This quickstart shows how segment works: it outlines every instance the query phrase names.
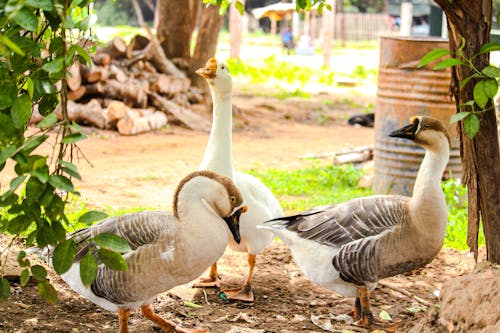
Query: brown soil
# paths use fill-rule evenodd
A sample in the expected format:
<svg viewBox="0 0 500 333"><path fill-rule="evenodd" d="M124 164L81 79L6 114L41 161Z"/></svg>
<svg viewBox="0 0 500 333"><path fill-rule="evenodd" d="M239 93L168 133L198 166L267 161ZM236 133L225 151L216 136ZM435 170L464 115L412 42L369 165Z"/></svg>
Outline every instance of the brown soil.
<svg viewBox="0 0 500 333"><path fill-rule="evenodd" d="M215 289L193 289L189 285L181 286L159 296L152 306L157 313L186 327L206 327L212 332L274 332L278 333L340 331L344 329L363 332L367 331L348 323L335 321L351 310L354 300L341 297L306 280L295 265L286 246L279 241L274 243L258 258L253 283L255 301L252 305L224 301ZM235 167L240 170L255 168L297 168L312 164L302 156L333 152L354 147L373 144L373 130L369 128L352 128L345 123L350 114L362 112L368 103L374 103L374 95L366 95L346 90L339 95L323 94L310 99L293 99L283 100L236 95L233 146ZM170 210L172 193L178 181L189 172L198 168L209 134L196 132L172 125L169 129L132 137L121 137L117 133L87 129L90 138L81 144L81 151L92 165L81 159L79 165L83 180L76 184L88 206L100 208L144 207ZM59 292L60 304L53 306L46 305L38 295L35 284L22 288L14 283L10 300L0 304L0 332L117 332L117 315L103 310L71 291L57 275L50 273L51 281ZM372 310L376 316L383 310L390 314L393 320L402 322L398 331L405 332L421 320L425 321L434 304L440 302L436 295L445 281L472 271L474 264L473 259L465 252L444 249L432 263L417 271L384 280L372 295ZM224 286L231 287L240 285L247 272L246 255L228 250L219 262ZM135 312L130 319L130 332L159 332L158 327ZM185 306L184 301L200 304L201 308ZM5 172L0 179L2 185L9 179Z"/></svg>

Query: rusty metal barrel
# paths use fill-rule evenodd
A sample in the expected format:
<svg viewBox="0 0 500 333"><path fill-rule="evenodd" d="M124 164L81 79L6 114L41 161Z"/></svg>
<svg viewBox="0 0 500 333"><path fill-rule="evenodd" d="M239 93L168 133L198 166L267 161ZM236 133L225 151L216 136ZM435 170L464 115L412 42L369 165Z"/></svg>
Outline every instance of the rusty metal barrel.
<svg viewBox="0 0 500 333"><path fill-rule="evenodd" d="M450 125L450 117L457 112L455 104L450 98L450 90L451 74L449 70L433 70L431 66L417 68L418 64L424 55L436 48L448 48L448 41L440 38L425 37L419 38L415 37L383 36L380 41L380 49L379 72L375 113L375 150L374 154L375 172L373 180L373 193L378 194L395 194L411 196L415 179L421 162L425 153L424 149L407 140L387 136L391 131L407 124L411 116L420 115L427 115L441 120L448 128L452 141L452 148L448 165L445 174L449 177L460 178L461 168L458 138L456 132L455 125Z"/></svg>

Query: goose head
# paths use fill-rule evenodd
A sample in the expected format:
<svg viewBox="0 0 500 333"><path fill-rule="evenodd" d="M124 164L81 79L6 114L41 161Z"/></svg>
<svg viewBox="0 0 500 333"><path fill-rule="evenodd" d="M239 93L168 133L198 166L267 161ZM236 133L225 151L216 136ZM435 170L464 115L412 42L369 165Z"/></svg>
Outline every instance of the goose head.
<svg viewBox="0 0 500 333"><path fill-rule="evenodd" d="M216 215L222 218L226 224L236 242L240 244L241 238L239 228L239 223L240 215L246 211L247 207L240 192L231 179L214 172L205 170L194 172L185 177L179 184L174 195L173 211L175 216L179 219L183 209L188 209L187 205L181 203L186 192L198 192L206 207ZM193 200L189 195L188 200Z"/></svg>
<svg viewBox="0 0 500 333"><path fill-rule="evenodd" d="M388 135L391 137L396 137L408 139L425 148L431 150L438 150L443 144L450 148L451 146L451 141L449 133L443 123L437 119L427 116L415 116L410 119L410 124L393 131Z"/></svg>
<svg viewBox="0 0 500 333"><path fill-rule="evenodd" d="M196 73L206 79L210 87L216 91L222 94L230 94L232 90L232 78L226 63L218 61L214 58L210 58L204 67L197 70Z"/></svg>

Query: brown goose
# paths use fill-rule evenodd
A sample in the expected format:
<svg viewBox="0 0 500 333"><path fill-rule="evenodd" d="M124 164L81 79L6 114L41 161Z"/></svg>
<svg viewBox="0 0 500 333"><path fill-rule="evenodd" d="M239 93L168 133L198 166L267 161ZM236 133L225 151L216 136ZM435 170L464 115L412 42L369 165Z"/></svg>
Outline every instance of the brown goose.
<svg viewBox="0 0 500 333"><path fill-rule="evenodd" d="M270 190L258 179L251 175L234 171L232 161L232 78L226 63L210 58L205 67L198 70L197 73L206 79L211 91L213 102L213 121L210 135L200 167L203 170L211 170L231 178L241 192L248 207L248 212L241 217L240 226L241 240L239 244L229 240L228 246L233 250L248 253L247 258L249 269L248 277L241 288L223 291L229 299L247 302L253 302L254 298L251 285L257 254L272 243L274 235L267 231L257 229L257 226L270 219L283 216L284 214L279 203ZM198 287L218 287L219 281L216 262L211 267L210 275L197 284Z"/></svg>
<svg viewBox="0 0 500 333"><path fill-rule="evenodd" d="M288 245L295 261L308 279L347 297L356 297L354 313L356 320L360 319L360 325L368 326L374 321L369 306L369 291L375 287L378 280L416 269L432 261L442 247L447 221L447 207L441 185L441 177L449 158L450 142L449 134L441 122L433 118L425 116L412 117L410 124L392 132L389 136L410 139L427 150L416 178L412 197L389 195L379 195L359 198L336 205L319 207L291 216L271 220L262 227L272 231Z"/></svg>
<svg viewBox="0 0 500 333"><path fill-rule="evenodd" d="M239 215L246 210L241 194L230 179L209 171L197 171L184 178L179 184L174 196L173 205L173 214L161 211L147 211L108 218L88 228L77 231L71 235L78 245L77 259L69 271L61 275L63 280L76 292L105 309L118 312L120 333L128 332L128 320L131 310L140 308L143 315L154 322L167 332L205 332L205 330L193 330L185 329L153 313L150 304L157 294L167 291L176 286L184 284L198 277L216 260L224 253L230 233L235 242L239 242ZM83 286L80 277L80 259L94 244L88 240L101 233L114 233L128 241L133 250L123 254L128 266L127 271L115 271L101 264L98 269L97 277L90 287Z"/></svg>

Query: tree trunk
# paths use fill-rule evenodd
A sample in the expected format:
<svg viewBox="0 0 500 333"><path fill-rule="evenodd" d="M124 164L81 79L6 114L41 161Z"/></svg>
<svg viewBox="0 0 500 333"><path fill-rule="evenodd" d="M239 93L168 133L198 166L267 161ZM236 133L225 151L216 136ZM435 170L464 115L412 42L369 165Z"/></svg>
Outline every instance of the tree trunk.
<svg viewBox="0 0 500 333"><path fill-rule="evenodd" d="M240 56L240 52L242 39L243 27L243 17L238 11L235 6L235 2L234 1L230 7L229 20L230 44L231 45L230 56L231 58L238 59ZM243 5L244 5L244 1L240 1Z"/></svg>
<svg viewBox="0 0 500 333"><path fill-rule="evenodd" d="M190 56L190 45L193 29L193 25L191 21L192 17L192 11L198 8L196 3L196 8L193 7L195 4L192 0L179 0L175 1L171 0L158 0L157 6L159 6L159 20L157 30L157 36L168 59L179 58L189 60Z"/></svg>
<svg viewBox="0 0 500 333"><path fill-rule="evenodd" d="M496 115L494 110L479 114L480 124L480 130L474 138L470 139L465 133L462 121L458 126L462 164L462 178L468 189L468 244L477 257L478 250L477 239L480 221L482 221L486 240L487 260L497 264L500 264L500 207L499 203L500 193L500 183L499 179L500 169L499 144L498 139ZM482 45L489 42L492 17L492 1L446 0L435 0L447 16L450 45L450 51L455 52L459 49L462 43L461 36L465 39L464 55L468 58L478 53ZM476 80L469 81L466 86L460 89L460 82L474 73L468 66L457 66L452 68L452 81L451 92L455 98L458 111L471 111L469 106L460 109L459 106L473 99L473 87ZM473 59L473 63L476 68L482 69L489 64L489 54L483 54ZM491 100L485 108L492 107Z"/></svg>
<svg viewBox="0 0 500 333"><path fill-rule="evenodd" d="M210 6L203 8L201 19L197 37L196 44L192 59L190 74L194 85L200 87L204 92L208 92L208 86L202 77L194 73L194 71L204 66L208 59L215 56L218 36L223 22L223 17L219 13L219 6L210 5Z"/></svg>

